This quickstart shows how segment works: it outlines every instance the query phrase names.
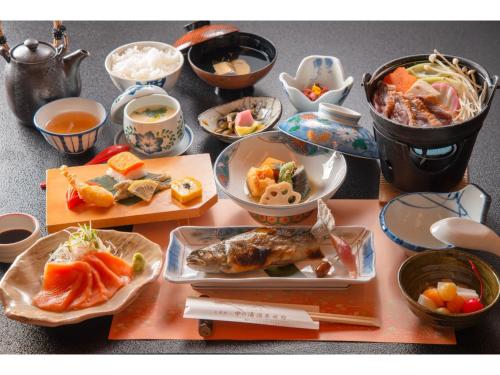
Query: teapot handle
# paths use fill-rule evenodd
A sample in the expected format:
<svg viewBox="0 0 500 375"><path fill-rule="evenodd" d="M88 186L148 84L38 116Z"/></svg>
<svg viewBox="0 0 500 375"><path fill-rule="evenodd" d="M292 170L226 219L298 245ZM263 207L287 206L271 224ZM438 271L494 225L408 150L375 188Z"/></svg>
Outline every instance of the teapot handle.
<svg viewBox="0 0 500 375"><path fill-rule="evenodd" d="M55 48L62 51L66 51L68 49L69 45L69 39L66 32L66 28L63 24L62 21L53 21L53 27L52 31L53 39L52 43Z"/></svg>
<svg viewBox="0 0 500 375"><path fill-rule="evenodd" d="M10 50L10 48L7 42L7 40L4 33L2 25L2 23L0 20L0 47L3 47L6 52L9 52Z"/></svg>
<svg viewBox="0 0 500 375"><path fill-rule="evenodd" d="M69 45L69 40L67 35L65 26L62 23L62 21L53 21L53 27L52 31L53 37L53 41L52 43L55 48L58 49L58 47L62 46L61 50L66 51ZM2 25L0 20L0 45L6 52L10 52L10 48L7 42L7 38L5 36Z"/></svg>

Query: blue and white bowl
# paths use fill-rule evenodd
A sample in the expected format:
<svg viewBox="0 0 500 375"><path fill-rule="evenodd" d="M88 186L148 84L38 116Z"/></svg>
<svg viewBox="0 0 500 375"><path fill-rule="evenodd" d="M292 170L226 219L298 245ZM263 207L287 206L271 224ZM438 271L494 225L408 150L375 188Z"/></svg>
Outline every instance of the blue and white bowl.
<svg viewBox="0 0 500 375"><path fill-rule="evenodd" d="M290 137L281 132L271 131L247 136L231 144L221 152L215 163L214 170L216 182L222 191L238 205L251 213L254 218L267 224L287 225L298 222L317 207L317 199L327 200L339 189L345 178L347 170L346 161L342 154L321 148ZM289 205L264 205L252 200L249 196L246 184L246 174L251 167L260 165L266 157L271 157L285 161L294 161L299 165L303 165L307 174L312 190L311 194L301 203Z"/></svg>
<svg viewBox="0 0 500 375"><path fill-rule="evenodd" d="M124 91L128 88L135 85L152 85L160 87L165 90L169 90L173 88L179 79L184 61L184 57L181 52L171 45L164 43L152 41L142 41L138 42L135 42L123 45L117 48L108 54L105 60L105 68L114 84L119 90ZM171 72L166 75L149 80L135 80L122 77L112 72L112 57L114 54L118 54L129 48L137 47L141 48L142 47L152 47L166 51L174 51L179 60L178 66Z"/></svg>
<svg viewBox="0 0 500 375"><path fill-rule="evenodd" d="M62 153L71 154L79 154L84 152L93 147L99 135L100 130L106 122L107 117L107 113L103 105L93 100L79 97L73 97L55 100L41 107L35 114L34 119L34 123L36 127L42 134L46 141L53 147ZM47 131L45 127L50 120L61 113L74 111L86 112L95 116L98 120L98 124L93 128L80 133L64 134Z"/></svg>
<svg viewBox="0 0 500 375"><path fill-rule="evenodd" d="M474 184L470 184L458 191L446 193L423 192L403 194L386 203L379 216L381 228L391 240L402 247L409 255L429 249L436 250L453 247L438 240L431 234L430 229L432 224L444 218L455 217L467 218L481 223L485 222L491 199L487 193Z"/></svg>
<svg viewBox="0 0 500 375"><path fill-rule="evenodd" d="M342 105L351 90L354 81L352 75L346 78L344 72L341 62L338 58L331 56L312 55L304 58L301 62L294 78L287 73L283 72L278 76L292 105L296 108L298 112L317 112L320 103L326 103L338 105ZM328 91L312 102L303 92L304 88L309 88L316 83L328 87Z"/></svg>

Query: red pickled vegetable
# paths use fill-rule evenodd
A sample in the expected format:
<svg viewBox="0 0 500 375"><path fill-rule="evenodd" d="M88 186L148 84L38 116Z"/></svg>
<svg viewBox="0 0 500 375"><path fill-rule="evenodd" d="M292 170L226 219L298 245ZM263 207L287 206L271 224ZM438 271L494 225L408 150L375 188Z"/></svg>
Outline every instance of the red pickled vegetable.
<svg viewBox="0 0 500 375"><path fill-rule="evenodd" d="M351 277L355 277L357 274L357 269L356 260L354 255L350 246L346 241L339 237L332 234L330 234L330 238L333 245L341 262L345 265L348 270Z"/></svg>
<svg viewBox="0 0 500 375"><path fill-rule="evenodd" d="M113 145L106 148L100 152L92 159L88 162L84 165L89 165L105 163L113 156L119 153L130 150L130 146L127 144L119 144L117 145ZM42 190L46 190L46 182L44 181L39 185Z"/></svg>
<svg viewBox="0 0 500 375"><path fill-rule="evenodd" d="M484 306L478 298L471 298L464 303L462 307L462 312L465 313L470 313L478 311L484 308Z"/></svg>

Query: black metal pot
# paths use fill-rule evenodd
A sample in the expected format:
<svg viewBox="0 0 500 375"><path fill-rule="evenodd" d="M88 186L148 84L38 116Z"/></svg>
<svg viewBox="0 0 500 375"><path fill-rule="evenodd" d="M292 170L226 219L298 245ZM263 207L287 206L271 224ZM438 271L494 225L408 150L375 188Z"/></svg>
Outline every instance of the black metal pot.
<svg viewBox="0 0 500 375"><path fill-rule="evenodd" d="M490 75L483 67L476 63L461 57L457 57L462 65L475 70L477 82L482 85L485 81L488 89L484 106L481 112L471 119L460 124L436 127L412 127L400 124L385 117L376 111L372 104L372 97L379 81L388 73L400 66L407 67L419 63L428 61L428 55L413 55L400 58L389 62L378 68L373 74L366 73L363 77L363 85L374 123L374 132L379 150L380 164L384 178L398 188L405 191L448 191L459 183L464 174L478 133L488 113L497 85L498 77ZM455 56L446 55L446 59L452 60Z"/></svg>

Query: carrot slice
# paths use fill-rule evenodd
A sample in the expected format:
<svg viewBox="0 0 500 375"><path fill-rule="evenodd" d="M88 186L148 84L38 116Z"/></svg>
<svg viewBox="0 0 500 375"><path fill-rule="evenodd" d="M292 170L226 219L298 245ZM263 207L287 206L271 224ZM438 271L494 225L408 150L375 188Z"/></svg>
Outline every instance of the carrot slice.
<svg viewBox="0 0 500 375"><path fill-rule="evenodd" d="M412 85L416 82L417 78L411 74L403 67L398 67L391 73L384 77L383 82L389 84L396 86L396 91L404 93L410 89Z"/></svg>

